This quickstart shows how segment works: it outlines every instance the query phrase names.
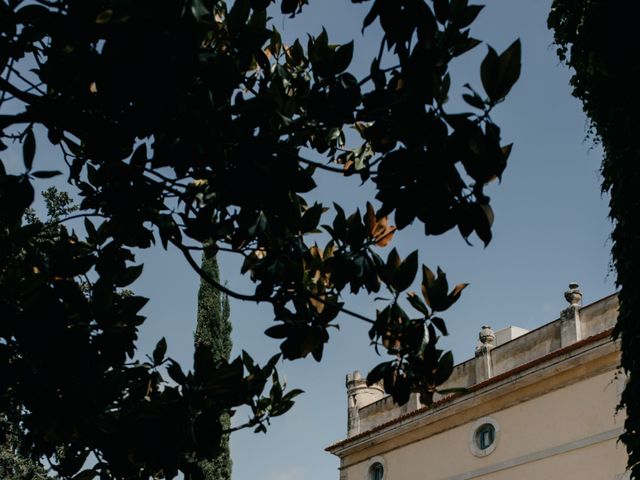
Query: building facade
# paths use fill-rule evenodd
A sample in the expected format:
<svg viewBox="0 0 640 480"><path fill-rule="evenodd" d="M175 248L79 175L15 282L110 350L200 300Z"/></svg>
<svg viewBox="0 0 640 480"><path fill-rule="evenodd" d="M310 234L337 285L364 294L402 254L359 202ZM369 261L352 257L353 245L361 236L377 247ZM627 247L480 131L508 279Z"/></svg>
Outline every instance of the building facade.
<svg viewBox="0 0 640 480"><path fill-rule="evenodd" d="M624 384L624 376L618 372L620 344L611 335L617 315L617 297L613 295L581 308L581 294L576 283L564 294L569 304L557 320L530 331L513 326L494 332L486 326L481 329L474 358L456 366L451 377L442 388L465 387L468 393L438 399L431 407L422 406L415 394L406 405L399 407L385 394L381 385L369 386L357 371L347 376L348 414L348 437L326 449L340 458L340 480L465 480L469 479L496 480L516 479L609 480L625 479L626 456L624 446L617 441L624 422L624 412L615 413Z"/></svg>

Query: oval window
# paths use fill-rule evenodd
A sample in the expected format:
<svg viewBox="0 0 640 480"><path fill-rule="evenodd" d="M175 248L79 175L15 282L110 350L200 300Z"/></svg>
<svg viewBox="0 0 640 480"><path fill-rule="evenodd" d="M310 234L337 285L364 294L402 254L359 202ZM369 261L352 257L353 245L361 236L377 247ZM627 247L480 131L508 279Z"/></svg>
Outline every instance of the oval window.
<svg viewBox="0 0 640 480"><path fill-rule="evenodd" d="M500 431L500 425L493 417L485 416L473 423L470 429L469 444L469 449L474 456L483 457L492 453L495 449L499 441Z"/></svg>
<svg viewBox="0 0 640 480"><path fill-rule="evenodd" d="M475 435L475 442L477 447L481 450L486 450L494 443L496 435L496 431L494 425L486 423L477 428Z"/></svg>

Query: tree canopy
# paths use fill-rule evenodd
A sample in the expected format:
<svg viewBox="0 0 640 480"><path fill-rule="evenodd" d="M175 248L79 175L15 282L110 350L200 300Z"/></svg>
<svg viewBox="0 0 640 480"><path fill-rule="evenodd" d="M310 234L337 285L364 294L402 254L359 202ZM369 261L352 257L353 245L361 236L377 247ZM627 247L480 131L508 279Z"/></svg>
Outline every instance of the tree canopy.
<svg viewBox="0 0 640 480"><path fill-rule="evenodd" d="M465 239L475 233L486 245L491 239L492 210L483 186L502 176L510 152L491 116L492 109L504 99L520 74L520 45L518 40L500 54L490 47L480 67L483 92L467 84L463 97L471 111L449 112L450 61L482 43L470 35L470 26L483 7L460 0L373 0L361 28L378 22L385 33L367 74L360 78L349 72L355 44L334 45L325 30L285 45L269 18L277 10L292 17L303 13L308 0L237 0L233 3L216 0L125 1L121 0L0 0L0 150L14 143L22 144L23 168L16 173L2 164L0 174L0 408L18 404L28 450L34 458L48 458L57 474L66 478L172 478L180 471L189 479L202 478L200 460L214 458L226 432L221 415L247 404L254 415L245 426L264 432L270 419L289 410L299 390L284 391L275 369L279 358L294 359L311 355L319 362L338 314L368 322L371 343L391 357L370 372L368 381L384 379L385 389L401 404L417 391L426 403L452 370L454 358L437 347L438 335L447 333L441 314L457 300L466 284L449 287L445 273L420 264L416 251L402 259L390 245L396 230L418 221L429 236L457 228ZM156 244L181 251L188 263L216 289L230 297L270 305L275 323L265 334L282 340L281 352L261 367L246 352L230 362L211 363L204 355L195 355L194 374L167 357L164 338L145 362L134 355L144 297L118 294L143 273L134 252ZM55 222L60 234L43 243L49 226L24 221L37 187L62 174L78 199L78 211ZM376 195L359 210L347 212L340 206L306 202L320 170L374 185ZM207 275L193 256L205 244L213 253L242 256L242 271L256 284L253 292L241 292ZM384 291L390 295L371 319L345 306L345 293ZM36 154L45 143L60 149L55 159ZM408 292L418 275L421 295ZM389 247L384 259L378 247ZM360 138L346 134L353 127Z"/></svg>
<svg viewBox="0 0 640 480"><path fill-rule="evenodd" d="M640 204L637 193L640 186L640 170L637 163L640 158L640 150L635 141L640 133L640 127L634 116L640 108L640 96L637 92L637 82L640 77L640 63L637 56L640 51L640 40L636 34L635 20L640 12L639 6L634 2L603 0L555 0L548 21L549 27L554 31L560 59L575 71L571 80L574 95L582 101L584 110L590 120L594 138L601 141L604 150L602 191L610 193L610 216L614 222L612 251L613 263L617 274L616 281L619 291L620 308L614 335L621 339L622 350L621 365L627 375L627 383L621 399L620 408L626 409L625 431L620 437L627 447L628 463L633 478L640 478L640 356L640 324L637 319L640 312L640 282L638 278L640 259L637 249L640 239L640 220L637 214Z"/></svg>

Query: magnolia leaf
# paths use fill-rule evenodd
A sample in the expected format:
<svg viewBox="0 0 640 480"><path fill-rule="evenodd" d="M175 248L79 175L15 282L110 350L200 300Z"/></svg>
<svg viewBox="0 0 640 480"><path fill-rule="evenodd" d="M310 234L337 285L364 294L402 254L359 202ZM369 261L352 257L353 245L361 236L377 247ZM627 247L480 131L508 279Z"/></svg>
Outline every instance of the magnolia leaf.
<svg viewBox="0 0 640 480"><path fill-rule="evenodd" d="M448 331L446 327L446 325L443 319L435 316L430 318L430 320L433 324L442 334L446 336L448 335Z"/></svg>
<svg viewBox="0 0 640 480"><path fill-rule="evenodd" d="M394 272L392 276L394 289L399 292L408 289L415 277L418 269L418 254L417 250L411 253Z"/></svg>
<svg viewBox="0 0 640 480"><path fill-rule="evenodd" d="M445 382L450 376L453 370L454 364L454 359L453 355L451 351L447 351L440 359L438 363L437 369L434 380L435 384L439 385Z"/></svg>
<svg viewBox="0 0 640 480"><path fill-rule="evenodd" d="M163 362L167 349L167 344L166 340L163 336L157 344L153 352L152 357L155 365L159 365Z"/></svg>
<svg viewBox="0 0 640 480"><path fill-rule="evenodd" d="M31 172L31 176L42 179L46 179L54 177L62 174L63 173L57 170L53 170L55 171L41 171Z"/></svg>
<svg viewBox="0 0 640 480"><path fill-rule="evenodd" d="M408 292L407 299L412 306L421 313L425 316L429 316L430 314L428 308L424 302L419 298L415 292Z"/></svg>
<svg viewBox="0 0 640 480"><path fill-rule="evenodd" d="M26 132L25 137L23 143L23 160L26 170L30 171L32 167L35 155L36 146L35 137L32 128L28 128Z"/></svg>

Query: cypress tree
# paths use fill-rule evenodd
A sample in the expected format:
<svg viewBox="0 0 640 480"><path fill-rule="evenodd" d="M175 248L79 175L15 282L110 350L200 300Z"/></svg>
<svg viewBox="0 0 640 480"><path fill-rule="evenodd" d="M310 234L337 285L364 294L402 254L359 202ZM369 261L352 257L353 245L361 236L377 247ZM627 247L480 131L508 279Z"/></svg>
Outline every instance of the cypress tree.
<svg viewBox="0 0 640 480"><path fill-rule="evenodd" d="M209 365L217 367L229 360L232 346L231 333L230 310L228 297L215 288L205 280L201 279L198 295L197 324L195 334L195 344L196 356L201 358ZM200 463L205 480L227 480L231 479L232 463L229 447L229 434L222 436L219 453L213 460ZM212 279L219 282L220 276L216 255L209 250L204 250L201 266L204 272ZM230 417L226 413L221 416L222 428L226 430L230 427ZM196 363L196 375L197 371L198 361Z"/></svg>

